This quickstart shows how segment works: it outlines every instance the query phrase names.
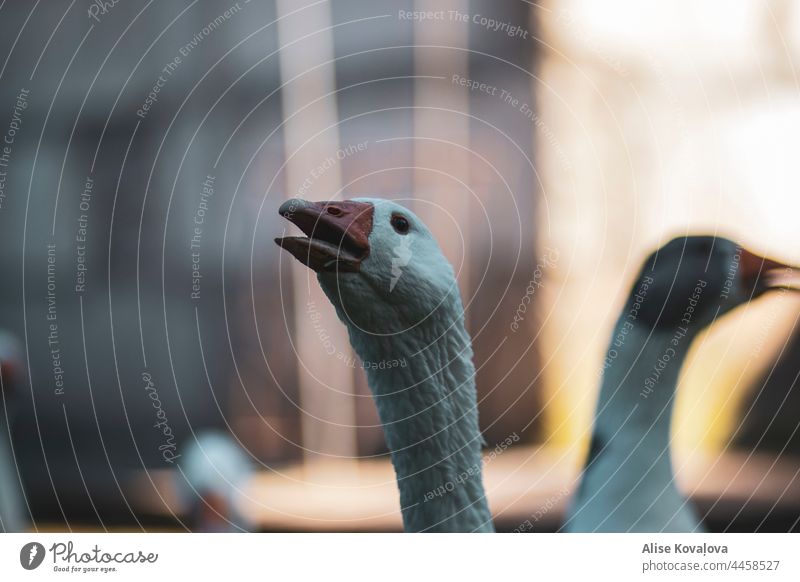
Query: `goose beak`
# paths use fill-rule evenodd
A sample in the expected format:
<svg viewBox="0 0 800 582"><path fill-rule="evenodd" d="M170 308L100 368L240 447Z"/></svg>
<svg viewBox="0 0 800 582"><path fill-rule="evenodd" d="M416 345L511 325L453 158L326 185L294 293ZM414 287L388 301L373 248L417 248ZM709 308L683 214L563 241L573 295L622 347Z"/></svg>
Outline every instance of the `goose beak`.
<svg viewBox="0 0 800 582"><path fill-rule="evenodd" d="M369 236L372 230L374 207L370 203L345 200L339 201L310 202L300 199L290 199L283 203L278 210L279 214L300 228L306 236L302 237L293 236L274 239L276 243L306 266L317 272L358 272L362 262L370 253Z"/></svg>
<svg viewBox="0 0 800 582"><path fill-rule="evenodd" d="M781 289L795 291L800 291L800 269L779 261L760 256L742 248L739 263L739 273L747 289L752 290L755 297L773 289Z"/></svg>

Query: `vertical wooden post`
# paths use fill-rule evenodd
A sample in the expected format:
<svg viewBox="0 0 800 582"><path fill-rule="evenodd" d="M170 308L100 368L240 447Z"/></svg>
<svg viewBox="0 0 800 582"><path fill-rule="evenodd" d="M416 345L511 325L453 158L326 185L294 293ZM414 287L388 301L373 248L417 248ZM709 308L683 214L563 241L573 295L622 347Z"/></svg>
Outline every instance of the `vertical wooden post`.
<svg viewBox="0 0 800 582"><path fill-rule="evenodd" d="M335 91L335 66L333 62L320 66L334 58L330 5L326 2L297 11L305 2L277 0L280 61L286 159L287 196L318 200L332 199L341 189L340 169L336 154L339 148L338 118ZM292 272L295 308L295 338L299 369L302 438L306 459L336 456L355 456L356 439L352 357L346 331L319 287L313 272L293 261ZM311 35L299 42L294 41L307 35Z"/></svg>
<svg viewBox="0 0 800 582"><path fill-rule="evenodd" d="M459 79L468 77L468 21L464 21L463 15L468 15L469 3L465 0L445 0L436 4L436 10L442 13L442 19L418 21L415 25L414 34L415 52L414 75L441 77L441 79L418 79L415 84L414 151L415 174L414 179L415 196L425 201L416 201L415 209L423 220L431 229L457 272L462 293L466 295L468 278L466 236L472 199L469 190L469 97L467 89L451 80L457 75ZM416 0L414 10L431 11L430 4Z"/></svg>

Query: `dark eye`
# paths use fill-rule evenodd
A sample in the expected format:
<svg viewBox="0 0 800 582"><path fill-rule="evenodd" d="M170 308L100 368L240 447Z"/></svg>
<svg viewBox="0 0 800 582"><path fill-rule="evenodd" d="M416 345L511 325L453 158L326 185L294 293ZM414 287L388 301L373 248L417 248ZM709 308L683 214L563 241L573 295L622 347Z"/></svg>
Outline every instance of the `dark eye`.
<svg viewBox="0 0 800 582"><path fill-rule="evenodd" d="M391 223L396 232L400 234L407 234L410 228L409 222L403 215L394 214L391 218Z"/></svg>

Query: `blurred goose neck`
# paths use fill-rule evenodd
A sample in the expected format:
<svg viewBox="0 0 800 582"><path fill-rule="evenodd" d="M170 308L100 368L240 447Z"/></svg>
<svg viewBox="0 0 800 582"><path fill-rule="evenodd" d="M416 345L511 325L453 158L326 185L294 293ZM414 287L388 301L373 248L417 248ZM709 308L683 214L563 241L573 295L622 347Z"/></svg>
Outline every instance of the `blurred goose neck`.
<svg viewBox="0 0 800 582"><path fill-rule="evenodd" d="M676 391L680 374L694 336L694 331L688 326L654 329L633 325L626 317L617 323L613 337L606 355L596 416L596 431L600 431L610 440L612 435L634 436L638 439L646 439L648 446L667 447Z"/></svg>
<svg viewBox="0 0 800 582"><path fill-rule="evenodd" d="M566 528L575 531L689 531L699 528L699 522L676 486L671 464L670 445L670 430L675 396L680 373L695 334L690 326L655 328L636 324L623 316L617 324L607 353L589 455Z"/></svg>

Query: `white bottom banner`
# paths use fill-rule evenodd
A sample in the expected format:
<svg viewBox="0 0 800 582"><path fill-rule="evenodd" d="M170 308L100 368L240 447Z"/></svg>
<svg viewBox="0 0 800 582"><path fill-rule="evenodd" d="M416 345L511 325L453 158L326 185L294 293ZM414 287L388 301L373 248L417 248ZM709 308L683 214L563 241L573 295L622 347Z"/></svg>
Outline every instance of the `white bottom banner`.
<svg viewBox="0 0 800 582"><path fill-rule="evenodd" d="M256 580L371 580L408 582L409 576L417 576L421 580L552 580L554 576L600 580L739 580L800 581L800 537L793 534L426 534L81 534L0 534L0 572L2 580L97 579L110 580L167 580L171 576L197 576L198 580Z"/></svg>

